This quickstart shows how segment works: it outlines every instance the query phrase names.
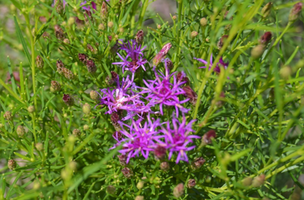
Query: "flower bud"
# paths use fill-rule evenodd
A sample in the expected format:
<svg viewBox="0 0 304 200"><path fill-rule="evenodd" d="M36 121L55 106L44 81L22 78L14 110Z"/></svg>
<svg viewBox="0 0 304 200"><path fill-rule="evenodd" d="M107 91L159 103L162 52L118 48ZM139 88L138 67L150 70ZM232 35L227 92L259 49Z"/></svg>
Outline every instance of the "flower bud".
<svg viewBox="0 0 304 200"><path fill-rule="evenodd" d="M270 32L265 32L261 37L259 41L259 44L261 44L265 45L269 43L272 37L272 33Z"/></svg>
<svg viewBox="0 0 304 200"><path fill-rule="evenodd" d="M183 95L188 98L189 98L191 103L194 105L196 104L197 96L197 95L192 89L190 86L185 86L181 89L185 92Z"/></svg>
<svg viewBox="0 0 304 200"><path fill-rule="evenodd" d="M127 167L126 167L122 169L122 172L125 177L129 179L130 178L134 175L133 174L132 170Z"/></svg>
<svg viewBox="0 0 304 200"><path fill-rule="evenodd" d="M195 179L189 179L188 184L187 183L188 188L193 188L196 184L196 183Z"/></svg>
<svg viewBox="0 0 304 200"><path fill-rule="evenodd" d="M57 60L56 62L57 72L60 74L64 73L63 72L64 64L61 60Z"/></svg>
<svg viewBox="0 0 304 200"><path fill-rule="evenodd" d="M153 66L157 66L164 57L165 57L172 46L171 43L166 43L168 44L164 45L160 52L154 57L153 62Z"/></svg>
<svg viewBox="0 0 304 200"><path fill-rule="evenodd" d="M246 187L249 187L252 183L252 178L251 177L247 177L242 180L242 185Z"/></svg>
<svg viewBox="0 0 304 200"><path fill-rule="evenodd" d="M290 12L289 17L289 21L293 22L294 21L298 18L301 12L303 3L298 3L294 5Z"/></svg>
<svg viewBox="0 0 304 200"><path fill-rule="evenodd" d="M25 130L23 126L19 125L16 130L18 137L21 138L24 136L25 132Z"/></svg>
<svg viewBox="0 0 304 200"><path fill-rule="evenodd" d="M67 78L69 80L71 80L75 78L75 77L72 71L66 68L62 68L62 72L66 79Z"/></svg>
<svg viewBox="0 0 304 200"><path fill-rule="evenodd" d="M157 24L157 29L161 29L161 25L159 24Z"/></svg>
<svg viewBox="0 0 304 200"><path fill-rule="evenodd" d="M100 30L104 30L105 28L103 24L99 24L98 29Z"/></svg>
<svg viewBox="0 0 304 200"><path fill-rule="evenodd" d="M79 53L78 56L79 60L84 64L86 64L86 62L88 58L89 57L85 54Z"/></svg>
<svg viewBox="0 0 304 200"><path fill-rule="evenodd" d="M86 103L85 103L82 108L84 114L89 114L91 110L91 108L90 104Z"/></svg>
<svg viewBox="0 0 304 200"><path fill-rule="evenodd" d="M56 25L54 26L56 38L59 40L63 40L65 37L65 35L63 29L58 25Z"/></svg>
<svg viewBox="0 0 304 200"><path fill-rule="evenodd" d="M63 99L64 103L68 106L72 106L73 104L73 100L71 96L67 94L64 94Z"/></svg>
<svg viewBox="0 0 304 200"><path fill-rule="evenodd" d="M198 169L205 163L205 159L202 157L198 157L200 158L197 158L194 160L192 165L194 169Z"/></svg>
<svg viewBox="0 0 304 200"><path fill-rule="evenodd" d="M119 76L116 72L112 71L111 72L111 79L108 75L106 78L106 83L109 85L116 84L118 80Z"/></svg>
<svg viewBox="0 0 304 200"><path fill-rule="evenodd" d="M35 111L35 107L31 105L32 106L29 106L27 110L28 110L29 113L33 113Z"/></svg>
<svg viewBox="0 0 304 200"><path fill-rule="evenodd" d="M6 111L4 114L4 119L9 120L9 121L13 119L12 113L10 111Z"/></svg>
<svg viewBox="0 0 304 200"><path fill-rule="evenodd" d="M104 2L106 1L103 1L101 9L101 18L102 20L106 20L108 16L108 8L106 3Z"/></svg>
<svg viewBox="0 0 304 200"><path fill-rule="evenodd" d="M111 28L112 28L114 24L113 23L111 20L109 23L108 21L108 27Z"/></svg>
<svg viewBox="0 0 304 200"><path fill-rule="evenodd" d="M258 45L252 49L251 53L251 57L255 59L259 58L263 53L264 52L264 48L265 46L261 44Z"/></svg>
<svg viewBox="0 0 304 200"><path fill-rule="evenodd" d="M178 82L186 82L183 84L188 84L189 82L189 80L185 73L182 71L178 73L176 77Z"/></svg>
<svg viewBox="0 0 304 200"><path fill-rule="evenodd" d="M46 39L50 37L49 33L48 32L44 32L42 35L43 38Z"/></svg>
<svg viewBox="0 0 304 200"><path fill-rule="evenodd" d="M207 133L206 132L202 138L202 145L204 145L211 144L212 142L212 138L213 140L216 136L216 134L215 130L209 130Z"/></svg>
<svg viewBox="0 0 304 200"><path fill-rule="evenodd" d="M121 165L124 166L126 165L126 161L127 157L124 155L119 155L117 156Z"/></svg>
<svg viewBox="0 0 304 200"><path fill-rule="evenodd" d="M87 60L86 64L88 72L91 73L95 73L97 69L96 65L95 65L94 61L90 60Z"/></svg>
<svg viewBox="0 0 304 200"><path fill-rule="evenodd" d="M44 65L44 62L41 56L39 54L36 58L36 64L37 68L42 69Z"/></svg>
<svg viewBox="0 0 304 200"><path fill-rule="evenodd" d="M265 181L265 176L266 175L262 174L258 176L253 179L252 184L251 186L254 187L259 187L263 185Z"/></svg>
<svg viewBox="0 0 304 200"><path fill-rule="evenodd" d="M64 9L64 5L62 1L63 0L55 0L55 5L56 11L59 15L63 15Z"/></svg>
<svg viewBox="0 0 304 200"><path fill-rule="evenodd" d="M88 130L89 130L89 126L88 125L84 125L83 128L85 131Z"/></svg>
<svg viewBox="0 0 304 200"><path fill-rule="evenodd" d="M99 96L97 92L92 90L90 93L90 98L93 100L97 101L99 98Z"/></svg>
<svg viewBox="0 0 304 200"><path fill-rule="evenodd" d="M75 137L79 137L81 134L81 133L79 129L75 129L73 130L73 134Z"/></svg>
<svg viewBox="0 0 304 200"><path fill-rule="evenodd" d="M50 88L51 92L55 92L60 91L61 87L60 83L59 83L56 81L52 80L51 83L51 87Z"/></svg>
<svg viewBox="0 0 304 200"><path fill-rule="evenodd" d="M140 181L137 183L137 187L139 190L143 188L144 186L144 181Z"/></svg>
<svg viewBox="0 0 304 200"><path fill-rule="evenodd" d="M173 68L173 62L169 59L165 59L164 64L165 62L165 66L167 66L167 68L171 71Z"/></svg>
<svg viewBox="0 0 304 200"><path fill-rule="evenodd" d="M144 200L144 196L136 196L135 200Z"/></svg>
<svg viewBox="0 0 304 200"><path fill-rule="evenodd" d="M139 30L136 34L135 39L138 44L141 44L142 43L144 38L144 34L143 30Z"/></svg>
<svg viewBox="0 0 304 200"><path fill-rule="evenodd" d="M38 151L42 151L43 149L43 144L41 143L36 143L36 145L35 146Z"/></svg>
<svg viewBox="0 0 304 200"><path fill-rule="evenodd" d="M85 23L84 20L82 20L77 17L75 17L75 22L77 26L77 28L83 28Z"/></svg>
<svg viewBox="0 0 304 200"><path fill-rule="evenodd" d="M157 146L154 150L154 154L157 158L162 159L166 156L166 148L164 146L158 145Z"/></svg>
<svg viewBox="0 0 304 200"><path fill-rule="evenodd" d="M75 17L70 17L68 20L68 26L71 27L75 22Z"/></svg>
<svg viewBox="0 0 304 200"><path fill-rule="evenodd" d="M206 26L208 22L206 18L201 18L200 23L201 26L205 27Z"/></svg>
<svg viewBox="0 0 304 200"><path fill-rule="evenodd" d="M93 47L92 45L88 44L87 45L87 49L90 51L94 54L98 53L96 52L98 51L94 48Z"/></svg>
<svg viewBox="0 0 304 200"><path fill-rule="evenodd" d="M280 77L281 75L282 79L287 80L289 79L292 73L291 67L287 66L283 66L280 70Z"/></svg>
<svg viewBox="0 0 304 200"><path fill-rule="evenodd" d="M271 8L273 4L270 2L266 4L263 8L261 12L261 13L264 19L265 18L269 15L269 14L271 10Z"/></svg>
<svg viewBox="0 0 304 200"><path fill-rule="evenodd" d="M69 39L65 38L63 41L64 44L70 44L70 43Z"/></svg>
<svg viewBox="0 0 304 200"><path fill-rule="evenodd" d="M114 112L111 114L111 120L113 124L117 124L120 119L120 117L118 113Z"/></svg>
<svg viewBox="0 0 304 200"><path fill-rule="evenodd" d="M170 166L168 162L162 162L160 165L160 169L163 171L168 171L170 168Z"/></svg>
<svg viewBox="0 0 304 200"><path fill-rule="evenodd" d="M175 187L173 191L173 195L177 198L181 197L183 195L184 191L184 185L185 184L181 183L179 184Z"/></svg>
<svg viewBox="0 0 304 200"><path fill-rule="evenodd" d="M223 35L220 39L217 45L217 46L220 50L223 46L228 37L228 35Z"/></svg>
<svg viewBox="0 0 304 200"><path fill-rule="evenodd" d="M198 34L198 32L196 31L192 31L190 35L190 36L193 40Z"/></svg>
<svg viewBox="0 0 304 200"><path fill-rule="evenodd" d="M12 159L8 161L8 167L10 170L14 170L16 167L16 162Z"/></svg>
<svg viewBox="0 0 304 200"><path fill-rule="evenodd" d="M108 185L106 189L107 193L108 193L112 195L114 195L116 193L116 189L115 186L111 185L109 185L109 187Z"/></svg>
<svg viewBox="0 0 304 200"><path fill-rule="evenodd" d="M175 20L178 18L174 15L173 17L172 15L172 19Z"/></svg>

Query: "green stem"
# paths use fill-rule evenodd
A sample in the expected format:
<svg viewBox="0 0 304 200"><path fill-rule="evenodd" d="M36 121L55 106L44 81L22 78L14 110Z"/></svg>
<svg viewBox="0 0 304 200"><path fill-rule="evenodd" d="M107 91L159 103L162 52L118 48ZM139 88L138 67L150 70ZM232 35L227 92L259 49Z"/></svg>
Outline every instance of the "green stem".
<svg viewBox="0 0 304 200"><path fill-rule="evenodd" d="M147 8L149 4L149 0L144 0L144 4L143 4L139 18L139 24L138 22L140 28L141 27L142 27L144 16Z"/></svg>

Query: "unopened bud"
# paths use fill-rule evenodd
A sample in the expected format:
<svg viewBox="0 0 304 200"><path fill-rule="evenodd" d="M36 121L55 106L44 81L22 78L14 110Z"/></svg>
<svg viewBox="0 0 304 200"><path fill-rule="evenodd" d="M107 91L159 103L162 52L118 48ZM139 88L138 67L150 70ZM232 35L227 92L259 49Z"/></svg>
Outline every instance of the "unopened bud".
<svg viewBox="0 0 304 200"><path fill-rule="evenodd" d="M189 80L186 74L182 71L180 71L177 75L176 77L179 83L180 82L184 82L184 84L188 84L189 82Z"/></svg>
<svg viewBox="0 0 304 200"><path fill-rule="evenodd" d="M165 62L165 66L167 66L167 68L171 71L173 68L173 63L170 59L166 58L168 59L165 59L164 64Z"/></svg>
<svg viewBox="0 0 304 200"><path fill-rule="evenodd" d="M242 180L242 185L246 187L249 187L252 183L252 178L251 177L247 177Z"/></svg>
<svg viewBox="0 0 304 200"><path fill-rule="evenodd" d="M36 145L35 146L38 151L42 151L43 149L43 144L41 143L36 143Z"/></svg>
<svg viewBox="0 0 304 200"><path fill-rule="evenodd" d="M6 111L4 114L4 119L9 120L9 121L13 119L12 113L10 111Z"/></svg>
<svg viewBox="0 0 304 200"><path fill-rule="evenodd" d="M195 179L189 179L188 184L187 183L188 188L193 188L196 184L196 183Z"/></svg>
<svg viewBox="0 0 304 200"><path fill-rule="evenodd" d="M137 187L139 190L143 188L144 186L144 181L140 181L137 183Z"/></svg>
<svg viewBox="0 0 304 200"><path fill-rule="evenodd" d="M116 193L116 189L115 186L111 185L107 186L107 190L106 188L107 193L112 194L110 195L114 195Z"/></svg>
<svg viewBox="0 0 304 200"><path fill-rule="evenodd" d="M204 145L211 144L212 142L212 138L213 140L216 136L216 134L215 130L209 130L207 133L206 132L202 138L202 145Z"/></svg>
<svg viewBox="0 0 304 200"><path fill-rule="evenodd" d="M135 200L144 200L144 196L137 196L136 195Z"/></svg>
<svg viewBox="0 0 304 200"><path fill-rule="evenodd" d="M166 43L168 44L164 45L160 52L154 57L153 61L153 65L156 66L160 63L161 60L165 57L172 46L171 43Z"/></svg>
<svg viewBox="0 0 304 200"><path fill-rule="evenodd" d="M270 2L266 4L263 8L261 12L261 13L264 19L265 18L269 15L269 14L271 10L271 8L273 4Z"/></svg>
<svg viewBox="0 0 304 200"><path fill-rule="evenodd" d="M194 105L196 104L197 96L197 95L192 89L190 86L185 86L181 89L185 92L184 95L185 97L189 98L191 103Z"/></svg>
<svg viewBox="0 0 304 200"><path fill-rule="evenodd" d="M127 167L126 167L122 169L122 172L125 177L129 179L130 178L134 175L133 174L132 170Z"/></svg>
<svg viewBox="0 0 304 200"><path fill-rule="evenodd" d="M172 15L172 19L175 20L178 18L174 15L173 17Z"/></svg>
<svg viewBox="0 0 304 200"><path fill-rule="evenodd" d="M85 103L82 108L84 114L89 114L91 110L91 108L90 104L86 103Z"/></svg>
<svg viewBox="0 0 304 200"><path fill-rule="evenodd" d="M89 126L88 125L84 125L83 128L85 131L88 130L89 130Z"/></svg>
<svg viewBox="0 0 304 200"><path fill-rule="evenodd" d="M161 25L158 24L157 27L159 29L161 29Z"/></svg>
<svg viewBox="0 0 304 200"><path fill-rule="evenodd" d="M14 170L16 167L16 161L12 159L8 161L8 167L10 170Z"/></svg>
<svg viewBox="0 0 304 200"><path fill-rule="evenodd" d="M290 77L292 73L291 67L287 66L283 66L280 70L280 75L284 80L288 80Z"/></svg>
<svg viewBox="0 0 304 200"><path fill-rule="evenodd" d="M72 71L66 68L62 68L62 72L66 79L67 78L69 80L71 80L75 78L75 77Z"/></svg>
<svg viewBox="0 0 304 200"><path fill-rule="evenodd" d="M84 64L86 64L86 62L88 58L89 57L85 54L79 53L78 56L79 60Z"/></svg>
<svg viewBox="0 0 304 200"><path fill-rule="evenodd" d="M111 79L108 75L106 78L106 83L109 85L116 84L118 80L119 76L116 72L112 71L111 72Z"/></svg>
<svg viewBox="0 0 304 200"><path fill-rule="evenodd" d="M19 125L16 130L18 137L21 138L24 136L25 132L25 130L23 126Z"/></svg>
<svg viewBox="0 0 304 200"><path fill-rule="evenodd" d="M63 41L64 44L70 44L70 43L69 39L65 38Z"/></svg>
<svg viewBox="0 0 304 200"><path fill-rule="evenodd" d="M91 73L95 73L97 69L96 65L95 65L94 61L90 60L87 60L86 64L88 72Z"/></svg>
<svg viewBox="0 0 304 200"><path fill-rule="evenodd" d="M97 101L99 98L99 96L97 92L92 90L90 93L90 98L93 100Z"/></svg>
<svg viewBox="0 0 304 200"><path fill-rule="evenodd" d="M79 137L81 134L81 133L79 129L75 129L73 130L73 134L75 137Z"/></svg>
<svg viewBox="0 0 304 200"><path fill-rule="evenodd" d="M99 24L98 29L100 30L104 30L105 28L103 24Z"/></svg>
<svg viewBox="0 0 304 200"><path fill-rule="evenodd" d="M51 87L50 88L51 92L55 92L60 91L61 87L60 83L59 83L56 81L51 81Z"/></svg>
<svg viewBox="0 0 304 200"><path fill-rule="evenodd" d="M65 35L63 29L58 25L56 25L54 26L56 38L59 40L63 40L65 37Z"/></svg>
<svg viewBox="0 0 304 200"><path fill-rule="evenodd" d="M263 185L265 181L265 176L266 175L262 174L258 176L253 179L252 184L251 186L254 187L259 187Z"/></svg>
<svg viewBox="0 0 304 200"><path fill-rule="evenodd" d="M71 26L75 23L75 17L70 17L68 20L68 26L72 27Z"/></svg>
<svg viewBox="0 0 304 200"><path fill-rule="evenodd" d="M112 28L114 24L113 23L111 20L109 23L108 21L108 27L111 28Z"/></svg>
<svg viewBox="0 0 304 200"><path fill-rule="evenodd" d="M261 44L258 45L252 49L251 54L252 58L256 59L260 57L263 53L264 52L264 48L265 46Z"/></svg>
<svg viewBox="0 0 304 200"><path fill-rule="evenodd" d="M198 169L205 163L205 159L202 157L198 157L200 158L197 158L194 160L192 165L194 169Z"/></svg>
<svg viewBox="0 0 304 200"><path fill-rule="evenodd" d="M166 155L166 148L164 146L158 145L157 146L154 151L155 156L160 159L163 159Z"/></svg>
<svg viewBox="0 0 304 200"><path fill-rule="evenodd" d="M121 165L124 166L126 165L126 161L127 157L124 155L119 155L117 156ZM119 132L119 134L120 134L120 133Z"/></svg>
<svg viewBox="0 0 304 200"><path fill-rule="evenodd" d="M55 4L56 12L60 15L62 15L64 11L64 5L62 1L63 0L55 0Z"/></svg>
<svg viewBox="0 0 304 200"><path fill-rule="evenodd" d="M85 23L85 21L80 19L77 17L75 17L75 22L77 26L77 28L83 28Z"/></svg>
<svg viewBox="0 0 304 200"><path fill-rule="evenodd" d="M120 117L118 113L114 112L111 114L111 120L113 124L117 124L117 123L120 119Z"/></svg>
<svg viewBox="0 0 304 200"><path fill-rule="evenodd" d="M223 35L220 39L217 45L217 46L220 50L223 46L225 42L228 38L228 35Z"/></svg>
<svg viewBox="0 0 304 200"><path fill-rule="evenodd" d="M35 111L35 107L31 105L32 106L29 106L27 110L28 110L29 113L33 113Z"/></svg>
<svg viewBox="0 0 304 200"><path fill-rule="evenodd" d="M98 53L97 52L97 51L92 45L88 44L87 45L87 49L93 53L94 54Z"/></svg>
<svg viewBox="0 0 304 200"><path fill-rule="evenodd" d="M272 33L270 32L265 32L261 37L259 41L259 44L261 44L265 45L270 42L270 41L272 37Z"/></svg>
<svg viewBox="0 0 304 200"><path fill-rule="evenodd" d="M104 2L106 1L103 1L101 9L101 18L102 20L106 20L108 15L108 8L106 3Z"/></svg>
<svg viewBox="0 0 304 200"><path fill-rule="evenodd" d="M143 30L139 30L136 35L135 38L136 42L139 44L141 44L142 43L144 38L144 34Z"/></svg>
<svg viewBox="0 0 304 200"><path fill-rule="evenodd" d="M181 183L179 184L175 187L173 191L173 195L177 198L181 197L183 195L184 191L184 185L185 184Z"/></svg>
<svg viewBox="0 0 304 200"><path fill-rule="evenodd" d="M289 21L295 21L299 16L301 12L303 3L298 3L294 5L290 12L289 17Z"/></svg>
<svg viewBox="0 0 304 200"><path fill-rule="evenodd" d="M168 162L162 162L160 165L160 169L163 171L168 171L170 168L170 166Z"/></svg>
<svg viewBox="0 0 304 200"><path fill-rule="evenodd" d="M36 58L36 64L37 68L42 69L44 66L44 62L41 56L39 54Z"/></svg>
<svg viewBox="0 0 304 200"><path fill-rule="evenodd" d="M207 25L208 22L206 18L201 18L200 23L202 27L203 25L203 27Z"/></svg>
<svg viewBox="0 0 304 200"><path fill-rule="evenodd" d="M61 74L63 73L64 64L61 60L57 60L56 62L57 70L58 73Z"/></svg>
<svg viewBox="0 0 304 200"><path fill-rule="evenodd" d="M196 37L198 34L198 32L196 31L192 31L190 35L190 36L192 39Z"/></svg>
<svg viewBox="0 0 304 200"><path fill-rule="evenodd" d="M63 99L64 103L68 106L72 106L73 104L73 100L71 96L67 94L64 94Z"/></svg>

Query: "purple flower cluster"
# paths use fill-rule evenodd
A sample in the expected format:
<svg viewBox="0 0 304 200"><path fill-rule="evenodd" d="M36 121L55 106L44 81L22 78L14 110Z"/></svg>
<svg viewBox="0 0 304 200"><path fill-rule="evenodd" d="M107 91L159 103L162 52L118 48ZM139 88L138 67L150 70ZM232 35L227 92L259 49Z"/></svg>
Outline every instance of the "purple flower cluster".
<svg viewBox="0 0 304 200"><path fill-rule="evenodd" d="M170 152L168 157L170 160L175 152L177 155L176 163L182 160L188 162L188 157L186 152L192 150L195 146L187 146L193 143L195 138L200 137L190 134L195 131L191 128L194 120L187 124L184 114L190 111L181 105L189 101L186 90L183 89L189 81L184 72L174 73L170 73L171 61L164 58L167 54L171 46L169 42L162 50L161 56L158 56L156 60L161 58L165 68L164 73L160 70L157 70L155 65L153 69L155 76L155 80L142 80L146 87L139 87L134 82L134 75L137 69L141 67L146 70L145 65L148 61L143 58L143 50L147 47L143 47L133 39L127 43L120 44L120 49L126 52L125 58L120 53L116 53L122 61L112 63L122 67L122 72L129 71L132 73L132 78L123 78L120 82L118 74L114 81L118 86L100 89L100 104L109 107L105 114L110 114L112 122L117 131L113 136L117 142L111 149L121 145L122 149L119 151L128 163L131 158L141 155L146 159L152 151L157 158L162 159L166 156L166 152ZM176 114L171 121L167 121L162 123L160 119L154 119L151 115L159 114L163 115L163 109L167 109L173 106L175 109L171 111L170 115L175 112ZM178 119L179 113L183 114L182 123Z"/></svg>
<svg viewBox="0 0 304 200"><path fill-rule="evenodd" d="M118 146L122 144L123 149L118 152L128 156L126 162L127 164L131 158L137 156L141 153L145 159L147 159L151 150L156 155L164 151L169 150L169 161L173 155L176 151L177 155L176 163L182 160L188 162L188 158L186 152L192 150L196 146L187 147L189 143L193 143L193 139L201 137L194 135L190 135L190 133L195 131L191 127L194 120L187 124L184 116L183 121L180 123L177 118L173 118L173 129L171 129L169 121L164 123L166 127L162 126L159 119L152 121L149 115L148 120L143 124L141 119L137 121L133 120L130 126L124 123L120 122L122 129L113 136L117 142L112 148L116 148ZM121 133L125 138L118 137Z"/></svg>

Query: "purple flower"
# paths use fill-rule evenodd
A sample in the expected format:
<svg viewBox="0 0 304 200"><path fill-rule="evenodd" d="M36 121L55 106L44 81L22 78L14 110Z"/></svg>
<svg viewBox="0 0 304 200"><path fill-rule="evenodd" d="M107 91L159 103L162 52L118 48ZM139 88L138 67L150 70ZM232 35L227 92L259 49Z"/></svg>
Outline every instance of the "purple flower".
<svg viewBox="0 0 304 200"><path fill-rule="evenodd" d="M155 139L159 144L160 145L166 147L169 151L169 158L170 160L174 152L178 153L177 157L176 162L177 163L181 160L188 162L188 158L186 152L191 150L195 148L195 146L186 147L189 145L187 144L193 143L193 139L197 138L201 138L199 136L195 135L190 135L191 132L195 132L192 128L192 123L196 120L192 120L187 124L186 125L186 120L184 115L181 124L177 118L173 117L172 121L173 125L173 129L171 129L170 125L170 121L168 121L164 124L168 125L165 127L161 127L163 128L159 131L165 134L160 136L155 137Z"/></svg>
<svg viewBox="0 0 304 200"><path fill-rule="evenodd" d="M160 111L160 112L163 116L163 105L170 106L174 106L176 110L176 116L178 117L179 110L183 113L187 113L189 110L180 105L190 100L188 99L183 100L179 101L179 95L181 95L185 94L184 90L181 87L182 85L186 83L186 82L176 78L175 73L170 74L167 66L165 61L165 75L161 72L157 73L155 68L154 66L154 70L156 78L155 80L149 80L147 81L143 80L147 88L141 88L143 89L141 93L148 93L148 95L144 98L151 103L148 104L151 106L159 105ZM173 76L173 83L169 82Z"/></svg>
<svg viewBox="0 0 304 200"><path fill-rule="evenodd" d="M90 11L91 9L91 7L89 5L85 6L83 5L87 4L87 1L83 1L80 5L82 8L83 9L87 11ZM92 7L92 9L97 10L96 3L92 1L91 3Z"/></svg>
<svg viewBox="0 0 304 200"><path fill-rule="evenodd" d="M124 135L126 137L122 139L115 145L114 144L115 147L121 144L122 144L123 149L118 151L120 152L120 153L129 155L127 157L126 163L128 163L131 157L139 156L140 152L146 160L147 159L150 151L153 151L156 146L155 141L154 143L154 138L158 133L157 129L160 124L159 120L152 122L149 115L148 117L148 121L146 121L142 126L141 120L132 120L132 124L130 126L121 122L120 122L122 130L120 130L120 133Z"/></svg>
<svg viewBox="0 0 304 200"><path fill-rule="evenodd" d="M139 67L141 67L145 70L144 64L147 63L147 60L143 58L142 59L143 53L143 51L146 47L141 48L141 44L138 44L135 40L131 40L131 44L129 40L128 43L125 43L121 45L120 49L125 51L127 54L125 58L123 57L118 53L117 54L120 58L123 61L121 62L117 62L111 63L115 65L120 65L122 68L122 73L125 70L131 71L133 73L132 78L133 81L134 74Z"/></svg>
<svg viewBox="0 0 304 200"><path fill-rule="evenodd" d="M109 109L106 113L107 114L112 114L113 112L117 112L120 110L127 110L125 111L135 114L132 116L129 114L131 116L130 118L137 114L139 113L148 112L150 109L146 106L145 106L144 102L140 100L141 96L141 94L134 92L132 89L136 90L138 88L127 76L126 80L125 77L120 83L118 78L117 84L117 88L109 88L101 89L101 93L100 94L101 100L100 104L107 105Z"/></svg>
<svg viewBox="0 0 304 200"><path fill-rule="evenodd" d="M223 69L227 69L229 63L228 62L226 63L221 59L223 58L220 58L219 63L217 63L214 69L215 72L220 73L221 70L220 65L221 65L225 68ZM213 64L213 56L211 55L209 64L209 68L208 69L210 70ZM208 62L200 58L193 58L205 64L206 65L208 64ZM206 68L206 66L202 66L202 67L199 68Z"/></svg>

